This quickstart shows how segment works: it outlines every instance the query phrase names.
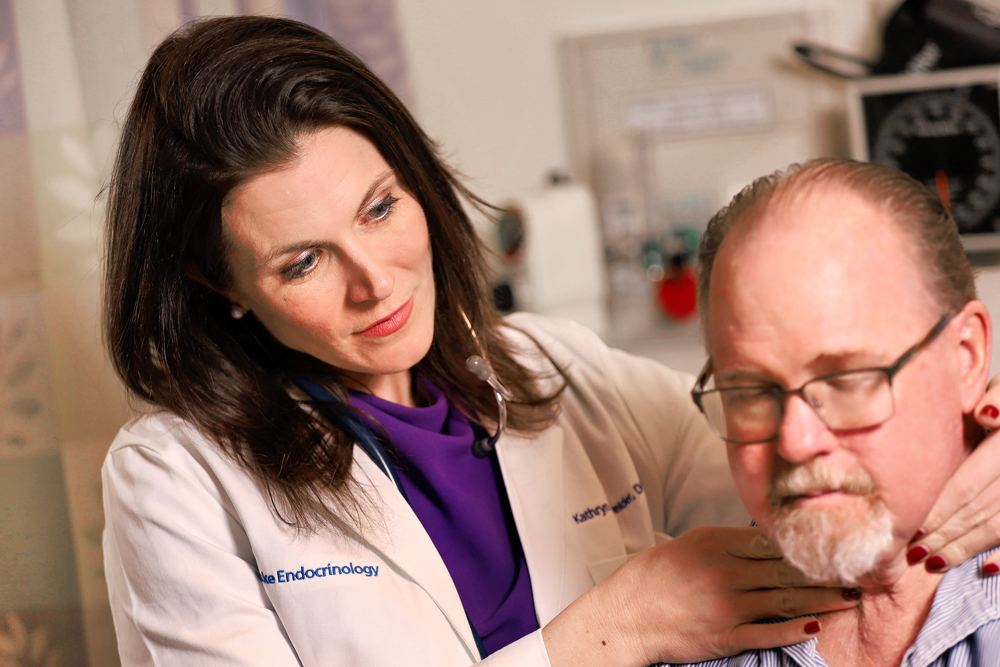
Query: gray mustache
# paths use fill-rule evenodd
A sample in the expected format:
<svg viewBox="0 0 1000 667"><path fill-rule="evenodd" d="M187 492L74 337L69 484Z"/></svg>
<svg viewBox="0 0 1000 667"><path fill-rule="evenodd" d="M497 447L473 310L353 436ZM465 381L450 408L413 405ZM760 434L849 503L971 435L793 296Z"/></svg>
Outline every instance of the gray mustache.
<svg viewBox="0 0 1000 667"><path fill-rule="evenodd" d="M859 468L847 471L831 468L823 459L815 459L809 463L779 470L772 482L769 494L769 502L773 508L780 508L789 498L801 496L813 490L818 489L868 495L874 495L874 484L869 474L864 470Z"/></svg>

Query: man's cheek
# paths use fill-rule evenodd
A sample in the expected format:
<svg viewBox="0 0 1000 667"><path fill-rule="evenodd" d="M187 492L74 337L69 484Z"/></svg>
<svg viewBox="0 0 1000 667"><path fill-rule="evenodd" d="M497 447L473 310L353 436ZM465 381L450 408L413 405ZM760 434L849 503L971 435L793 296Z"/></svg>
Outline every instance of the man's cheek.
<svg viewBox="0 0 1000 667"><path fill-rule="evenodd" d="M758 525L767 530L769 523L767 514L770 483L770 466L767 458L757 445L746 445L738 446L730 444L728 450L730 467L737 490L746 508Z"/></svg>

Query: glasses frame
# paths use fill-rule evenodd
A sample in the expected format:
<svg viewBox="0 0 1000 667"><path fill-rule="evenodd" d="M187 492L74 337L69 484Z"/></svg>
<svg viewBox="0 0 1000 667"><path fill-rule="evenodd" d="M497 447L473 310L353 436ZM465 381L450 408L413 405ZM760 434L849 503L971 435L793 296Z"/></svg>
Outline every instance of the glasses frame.
<svg viewBox="0 0 1000 667"><path fill-rule="evenodd" d="M742 441L725 437L712 422L702 403L702 396L713 393L721 393L729 389L766 389L772 391L778 400L779 412L777 423L779 427L784 417L788 396L799 395L816 413L816 409L804 392L805 387L815 382L850 374L865 372L880 372L886 376L891 393L893 379L903 366L934 341L948 325L954 316L955 312L949 312L940 319L924 338L908 349L891 366L862 368L828 374L811 379L796 389L787 389L779 385L748 385L736 387L727 387L705 390L704 388L714 371L712 357L708 359L691 392L692 399L714 432L727 442L735 444L751 444L759 442L768 442L777 438L777 434L765 440ZM883 421L860 428L870 428L886 422L895 414L895 397L893 393L893 412ZM820 414L816 415L833 431Z"/></svg>

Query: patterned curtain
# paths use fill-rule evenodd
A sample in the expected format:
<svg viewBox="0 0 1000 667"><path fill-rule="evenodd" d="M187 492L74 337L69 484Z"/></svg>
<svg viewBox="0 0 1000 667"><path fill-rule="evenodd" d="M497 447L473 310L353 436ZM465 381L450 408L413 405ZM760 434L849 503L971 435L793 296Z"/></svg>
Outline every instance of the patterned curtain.
<svg viewBox="0 0 1000 667"><path fill-rule="evenodd" d="M99 306L101 242L105 206L100 196L132 86L151 48L175 27L194 17L219 14L280 13L323 28L361 56L408 102L410 95L393 0L32 0L0 0L0 667L102 667L119 664L103 572L101 547L102 515L100 467L111 440L133 409L110 369L101 343Z"/></svg>

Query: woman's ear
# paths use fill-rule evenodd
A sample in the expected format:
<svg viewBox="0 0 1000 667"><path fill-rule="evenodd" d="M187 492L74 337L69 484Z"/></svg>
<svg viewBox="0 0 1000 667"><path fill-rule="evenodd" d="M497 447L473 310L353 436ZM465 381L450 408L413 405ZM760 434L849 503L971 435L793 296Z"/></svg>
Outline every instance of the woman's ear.
<svg viewBox="0 0 1000 667"><path fill-rule="evenodd" d="M194 263L189 263L185 272L185 277L190 279L227 298L229 297L225 292L213 284L206 278Z"/></svg>
<svg viewBox="0 0 1000 667"><path fill-rule="evenodd" d="M967 414L972 412L982 397L988 380L991 354L992 334L990 314L984 304L976 299L966 304L955 316L959 330L958 350L960 365L960 383L963 412Z"/></svg>
<svg viewBox="0 0 1000 667"><path fill-rule="evenodd" d="M250 310L243 305L241 296L233 292L226 291L208 281L197 267L193 264L189 264L184 276L197 282L230 301L231 305L231 316L235 319L240 319Z"/></svg>

